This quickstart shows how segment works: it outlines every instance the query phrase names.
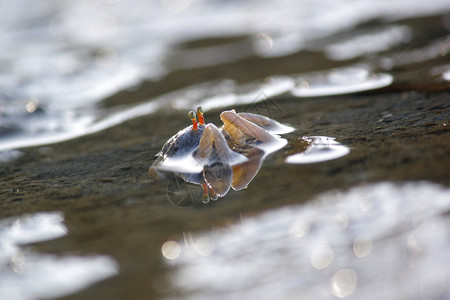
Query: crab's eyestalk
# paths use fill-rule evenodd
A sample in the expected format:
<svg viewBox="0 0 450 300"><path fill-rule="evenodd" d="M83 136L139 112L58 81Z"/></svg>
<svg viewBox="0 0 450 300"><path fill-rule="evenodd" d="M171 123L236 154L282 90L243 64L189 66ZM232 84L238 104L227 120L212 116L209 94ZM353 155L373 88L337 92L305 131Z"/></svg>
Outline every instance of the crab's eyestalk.
<svg viewBox="0 0 450 300"><path fill-rule="evenodd" d="M197 108L198 122L198 123L202 125L206 124L204 122L204 115L203 117L204 111L202 106L198 106Z"/></svg>
<svg viewBox="0 0 450 300"><path fill-rule="evenodd" d="M193 129L194 131L198 129L197 122L196 113L192 111L189 111L188 115L191 120L193 124Z"/></svg>

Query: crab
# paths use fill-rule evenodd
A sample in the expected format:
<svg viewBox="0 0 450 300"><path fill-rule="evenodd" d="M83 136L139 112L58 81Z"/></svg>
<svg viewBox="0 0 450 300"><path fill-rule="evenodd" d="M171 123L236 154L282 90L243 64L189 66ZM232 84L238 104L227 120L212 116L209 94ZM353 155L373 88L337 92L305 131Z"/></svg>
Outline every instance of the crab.
<svg viewBox="0 0 450 300"><path fill-rule="evenodd" d="M203 202L207 203L210 199L215 200L226 195L231 187L236 190L244 189L256 175L259 170L266 155L283 147L287 141L271 133L288 132L291 128L281 124L276 121L261 115L249 113L237 113L233 110L221 112L220 118L224 124L220 129L211 123L205 124L203 107L199 106L196 113L191 110L188 115L193 124L178 132L165 143L160 152L156 154L157 158L148 172L155 174L172 172L187 182L199 184L203 187Z"/></svg>

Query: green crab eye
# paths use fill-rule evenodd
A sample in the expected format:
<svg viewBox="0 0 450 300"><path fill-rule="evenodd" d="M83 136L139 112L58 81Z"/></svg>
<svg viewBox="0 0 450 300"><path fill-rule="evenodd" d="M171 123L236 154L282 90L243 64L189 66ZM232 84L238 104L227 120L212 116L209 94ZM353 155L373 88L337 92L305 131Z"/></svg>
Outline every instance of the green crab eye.
<svg viewBox="0 0 450 300"><path fill-rule="evenodd" d="M196 113L194 111L190 111L189 110L188 115L191 120L196 119Z"/></svg>
<svg viewBox="0 0 450 300"><path fill-rule="evenodd" d="M202 106L198 106L197 109L198 114L203 114L204 112L204 110Z"/></svg>

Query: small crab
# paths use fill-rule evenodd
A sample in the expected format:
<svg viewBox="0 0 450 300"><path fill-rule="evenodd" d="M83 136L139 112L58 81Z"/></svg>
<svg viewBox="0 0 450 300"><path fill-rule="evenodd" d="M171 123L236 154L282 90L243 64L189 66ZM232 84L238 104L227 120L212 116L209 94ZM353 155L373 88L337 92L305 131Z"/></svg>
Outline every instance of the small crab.
<svg viewBox="0 0 450 300"><path fill-rule="evenodd" d="M262 161L266 154L279 149L288 142L272 134L269 130L288 132L292 129L269 118L260 115L247 113L237 113L233 110L221 112L220 118L225 125L219 129L213 123L205 124L203 107L199 106L196 112L190 111L188 115L193 124L180 131L168 140L163 146L149 172L158 175L158 171L175 173L186 181L202 185L204 193L202 202L208 202L210 198L214 200L225 195L231 187L237 190L245 188L254 177L261 167Z"/></svg>
<svg viewBox="0 0 450 300"><path fill-rule="evenodd" d="M193 173L202 171L205 166L217 163L224 163L234 165L246 161L246 157L230 149L224 136L219 129L213 123L205 124L204 122L203 109L200 105L197 109L197 114L191 110L188 115L193 124L183 129L169 139L163 146L161 151L156 155L157 159L153 165L160 170L183 172L189 172Z"/></svg>

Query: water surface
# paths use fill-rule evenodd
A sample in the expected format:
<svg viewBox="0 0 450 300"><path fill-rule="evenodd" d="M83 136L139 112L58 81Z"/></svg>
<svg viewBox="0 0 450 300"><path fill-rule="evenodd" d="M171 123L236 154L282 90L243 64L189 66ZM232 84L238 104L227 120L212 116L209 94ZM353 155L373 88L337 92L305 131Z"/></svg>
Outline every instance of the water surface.
<svg viewBox="0 0 450 300"><path fill-rule="evenodd" d="M270 299L333 299L337 298L360 299L406 298L411 299L444 299L450 296L448 262L450 258L447 249L450 243L448 218L443 216L450 210L450 189L425 182L397 185L385 182L356 188L346 191L337 191L321 194L305 205L277 209L253 218L243 218L241 222L225 229L189 235L185 239L164 244L161 251L169 265L175 265L171 281L176 290L182 290L181 299L208 299L220 294L223 299L247 298Z"/></svg>
<svg viewBox="0 0 450 300"><path fill-rule="evenodd" d="M82 289L96 282L115 275L118 271L118 266L112 258L100 255L83 257L71 255L60 257L54 255L38 253L31 250L25 245L43 242L68 235L67 228L64 224L64 216L58 212L43 212L19 217L0 220L0 279L0 298L5 299L14 299L23 300L62 297Z"/></svg>

